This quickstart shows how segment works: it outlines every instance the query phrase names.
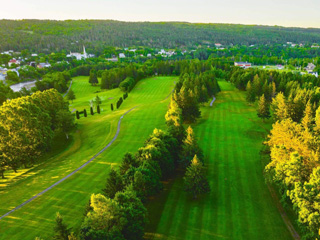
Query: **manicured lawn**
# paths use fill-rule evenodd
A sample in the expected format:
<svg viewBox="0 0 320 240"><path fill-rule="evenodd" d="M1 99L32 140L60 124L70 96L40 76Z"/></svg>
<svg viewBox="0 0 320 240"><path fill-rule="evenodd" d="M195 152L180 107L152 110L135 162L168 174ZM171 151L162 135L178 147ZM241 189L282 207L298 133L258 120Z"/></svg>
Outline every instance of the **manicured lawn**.
<svg viewBox="0 0 320 240"><path fill-rule="evenodd" d="M55 216L58 211L65 217L65 221L72 227L78 228L82 218L84 207L92 193L100 192L105 182L106 176L111 166L119 164L123 156L127 151L136 152L138 148L142 146L147 136L151 134L154 128L165 128L164 116L170 99L164 100L173 89L176 78L170 77L164 77L150 78L140 81L119 109L113 112L110 111L110 103L115 103L122 94L118 89L96 93L101 90L98 86L93 87L88 84L88 77L78 77L73 80L72 88L77 98L69 108L80 110L87 107L88 118L82 117L78 122L78 130L69 141L60 138L61 142L55 146L54 153L49 156L45 163L41 164L18 175L11 173L11 178L1 182L0 191L0 215L4 214L10 210L49 186L80 166L109 143L115 134L118 121L121 115L133 107L139 106L123 118L120 133L117 140L113 143L109 149L86 167L62 183L17 211L0 221L0 239L33 239L38 236L48 240L52 236ZM92 117L89 113L89 101L94 98L98 93L103 102L101 106L103 110L101 115L96 114Z"/></svg>
<svg viewBox="0 0 320 240"><path fill-rule="evenodd" d="M197 124L193 126L201 147L204 151L208 177L211 189L210 193L198 199L194 200L184 192L182 175L167 184L164 192L154 200L148 204L149 214L151 219L147 229L146 238L151 239L165 239L184 240L188 239L201 240L209 239L256 240L286 240L292 238L280 215L264 181L262 164L259 153L266 130L270 128L270 123L264 124L257 118L255 108L246 104L244 93L237 90L230 84L224 81L219 81L222 91L218 94L216 102L211 106L201 107L202 117Z"/></svg>

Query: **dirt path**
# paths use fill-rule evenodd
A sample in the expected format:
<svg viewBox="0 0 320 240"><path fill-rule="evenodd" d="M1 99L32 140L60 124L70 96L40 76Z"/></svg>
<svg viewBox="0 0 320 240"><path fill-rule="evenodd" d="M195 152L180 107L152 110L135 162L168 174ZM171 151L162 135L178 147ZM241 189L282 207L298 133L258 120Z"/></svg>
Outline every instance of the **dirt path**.
<svg viewBox="0 0 320 240"><path fill-rule="evenodd" d="M117 130L115 135L108 145L106 146L100 151L96 154L89 160L81 166L79 167L69 174L52 185L34 196L21 204L5 214L1 216L0 215L0 220L4 218L13 212L21 208L30 202L39 197L53 188L73 175L85 167L95 159L102 153L111 146L112 143L116 140L118 136L120 131L121 121L126 114L127 114L137 107L137 106L132 108L123 114L120 118L118 122Z"/></svg>

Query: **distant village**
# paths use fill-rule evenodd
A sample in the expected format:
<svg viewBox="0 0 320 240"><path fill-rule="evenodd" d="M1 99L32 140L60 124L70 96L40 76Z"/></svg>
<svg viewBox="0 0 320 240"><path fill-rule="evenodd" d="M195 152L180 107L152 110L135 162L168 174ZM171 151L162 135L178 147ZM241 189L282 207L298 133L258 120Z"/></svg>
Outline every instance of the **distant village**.
<svg viewBox="0 0 320 240"><path fill-rule="evenodd" d="M52 63L46 62L41 62L41 57L36 53L31 53L29 58L25 57L26 58L22 57L21 52L15 52L12 50L2 52L0 53L12 56L12 57L7 64L2 64L0 67L0 81L5 81L7 77L9 71L16 73L19 78L19 72L21 69L25 69L29 66L39 69L50 68ZM196 49L192 50L169 50L161 49L157 51L154 49L146 53L142 54L140 49L132 48L123 48L122 50L118 48L117 51L117 55L113 54L106 58L105 59L106 61L115 62L122 60L130 59L138 57L150 58L154 57L169 58L179 55L180 56L193 53L197 51ZM93 54L87 54L85 46L83 46L83 53L75 52L71 52L65 55L67 60L65 62L69 63L68 59L83 60L90 58L94 58L96 56ZM315 71L316 67L314 63L310 63L304 69L298 68L295 70L300 70L301 74L311 74L318 77L318 72ZM247 68L256 67L253 63L247 62L241 62L235 61L233 65L243 68ZM231 46L224 46L220 43L215 43L214 46L205 46L205 47L218 50L222 50L226 49ZM303 44L299 44L288 42L282 46L286 47L303 47ZM275 69L282 70L286 67L282 65L277 65L275 66L271 66ZM313 44L310 48L320 48L319 44ZM248 47L253 47L256 45L251 45ZM264 65L263 68L267 68Z"/></svg>

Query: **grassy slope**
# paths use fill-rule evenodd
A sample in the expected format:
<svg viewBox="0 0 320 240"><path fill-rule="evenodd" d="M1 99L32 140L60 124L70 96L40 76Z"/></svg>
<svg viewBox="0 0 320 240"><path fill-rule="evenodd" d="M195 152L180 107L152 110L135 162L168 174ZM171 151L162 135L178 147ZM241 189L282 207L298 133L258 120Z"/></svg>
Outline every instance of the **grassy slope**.
<svg viewBox="0 0 320 240"><path fill-rule="evenodd" d="M255 109L247 105L244 100L244 94L226 82L220 81L222 92L218 95L213 107L206 106L201 108L202 118L198 124L194 126L200 145L204 151L206 157L205 162L208 168L208 177L212 191L207 195L193 201L183 190L183 182L180 176L167 186L167 191L163 192L158 200L151 202L148 207L150 212L150 216L157 216L159 219L152 219L148 227L146 236L151 239L194 239L198 240L211 239L234 239L255 240L259 239L270 240L279 239L284 240L292 238L283 221L276 207L264 182L262 165L260 159L259 152L263 138L266 132L263 128L271 126L265 125L257 118Z"/></svg>
<svg viewBox="0 0 320 240"><path fill-rule="evenodd" d="M173 88L175 78L165 77L158 77L140 81L124 102L120 109L111 113L109 109L110 102L116 102L120 95L119 90L106 91L98 94L104 101L102 106L104 110L101 115L88 116L88 118L81 118L78 122L78 130L74 138L66 149L53 157L49 162L31 170L25 176L2 187L0 197L1 204L0 209L0 214L3 214L55 182L86 161L105 146L114 136L119 118L123 113L135 106L139 106L122 120L120 133L117 139L106 152L101 155L93 162L76 174L42 196L0 221L0 239L34 239L36 235L46 239L52 236L55 214L58 210L65 217L65 221L73 227L78 227L83 213L84 207L92 193L100 191L104 184L107 173L111 165L119 163L123 155L128 151L134 152L140 147L155 127L164 128L164 117L169 99L164 100ZM77 98L70 108L88 108L88 101L96 96L95 92L100 88L88 86L87 78L82 77L74 79L73 87ZM115 96L113 100L107 99Z"/></svg>

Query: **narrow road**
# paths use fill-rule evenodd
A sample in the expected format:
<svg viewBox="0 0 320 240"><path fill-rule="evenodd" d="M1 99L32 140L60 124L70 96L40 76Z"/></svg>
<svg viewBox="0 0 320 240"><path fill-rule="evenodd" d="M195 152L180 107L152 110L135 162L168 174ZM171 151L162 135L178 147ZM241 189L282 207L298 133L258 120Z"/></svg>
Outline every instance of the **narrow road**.
<svg viewBox="0 0 320 240"><path fill-rule="evenodd" d="M11 214L13 212L21 208L30 202L39 197L53 188L70 177L72 176L86 166L95 159L102 153L111 146L111 145L117 138L119 134L120 130L121 121L126 114L127 114L137 107L137 106L132 108L123 114L120 118L118 122L117 130L115 135L108 145L106 146L100 151L96 154L89 160L81 166L76 169L69 174L52 185L21 204L5 214L0 217L0 220Z"/></svg>
<svg viewBox="0 0 320 240"><path fill-rule="evenodd" d="M211 101L210 105L211 107L216 99L215 96L213 96L213 100Z"/></svg>
<svg viewBox="0 0 320 240"><path fill-rule="evenodd" d="M71 88L72 84L72 79L69 86L69 87L65 94L62 96L65 97L66 96Z"/></svg>

